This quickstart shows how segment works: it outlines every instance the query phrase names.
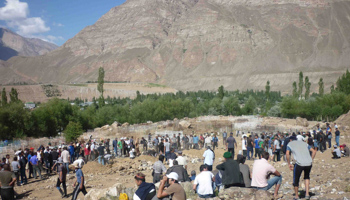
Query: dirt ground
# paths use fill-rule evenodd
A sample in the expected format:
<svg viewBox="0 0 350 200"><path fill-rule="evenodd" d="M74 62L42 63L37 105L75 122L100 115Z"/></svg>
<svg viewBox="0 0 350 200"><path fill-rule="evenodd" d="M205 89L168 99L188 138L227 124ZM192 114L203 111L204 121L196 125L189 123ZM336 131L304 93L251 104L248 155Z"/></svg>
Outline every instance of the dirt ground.
<svg viewBox="0 0 350 200"><path fill-rule="evenodd" d="M350 170L349 166L350 158L343 158L336 160L331 159L331 150L329 149L323 153L318 152L314 161L311 176L311 183L310 187L313 196L312 199L343 199L343 197L350 198ZM88 162L83 168L86 181L86 188L88 192L91 189L101 189L110 187L117 183L125 184L126 187L136 187L133 178L135 173L140 171L146 174L146 181L151 181L152 179L150 166L158 159L153 157L142 155L132 160L128 158L118 158L114 159L112 164L103 166L95 162ZM44 175L45 179L41 181L32 179L29 179L29 184L14 188L19 195L18 199L57 200L62 198L55 187L58 175L53 175L48 177ZM270 162L283 175L283 181L281 189L285 199L292 199L292 174L285 162L281 161L276 163ZM204 149L200 150L184 150L183 153L188 159L188 173L194 170L199 174L199 167L202 163L202 157ZM221 141L219 141L219 148L215 150L216 158L214 162L214 168L223 161L222 155L225 151ZM67 184L68 195L73 192L73 183L75 176L72 172L69 173ZM235 139L238 141L238 149L236 155L241 148L240 137ZM252 170L253 161L248 160L246 163ZM349 138L341 139L341 143L349 143ZM301 191L304 186L302 178L300 183ZM84 199L83 194L79 194L78 200ZM140 168L144 163L147 167L143 169ZM192 163L192 160L197 161Z"/></svg>

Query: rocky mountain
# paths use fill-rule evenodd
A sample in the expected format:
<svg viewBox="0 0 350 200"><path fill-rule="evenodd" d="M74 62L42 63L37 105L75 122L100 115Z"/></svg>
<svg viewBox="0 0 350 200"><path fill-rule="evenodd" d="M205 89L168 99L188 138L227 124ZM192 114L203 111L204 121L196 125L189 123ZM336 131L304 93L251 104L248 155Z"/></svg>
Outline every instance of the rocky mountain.
<svg viewBox="0 0 350 200"><path fill-rule="evenodd" d="M10 68L28 82L60 83L73 82L84 82L97 79L98 67L104 67L107 81L155 82L183 90L216 89L221 85L228 89L263 89L268 79L271 83L271 89L291 92L292 82L298 79L298 74L300 70L309 77L312 84L311 88L314 92L318 87L317 83L320 77L324 79L326 90L350 66L350 0L183 0L127 0L124 4L113 8L93 25L85 28L57 50L39 57L14 57L9 60Z"/></svg>
<svg viewBox="0 0 350 200"><path fill-rule="evenodd" d="M0 60L7 60L12 57L20 55L21 56L35 56L42 55L51 51L57 48L58 46L54 44L38 39L34 38L26 38L19 35L9 30L4 28L0 28Z"/></svg>

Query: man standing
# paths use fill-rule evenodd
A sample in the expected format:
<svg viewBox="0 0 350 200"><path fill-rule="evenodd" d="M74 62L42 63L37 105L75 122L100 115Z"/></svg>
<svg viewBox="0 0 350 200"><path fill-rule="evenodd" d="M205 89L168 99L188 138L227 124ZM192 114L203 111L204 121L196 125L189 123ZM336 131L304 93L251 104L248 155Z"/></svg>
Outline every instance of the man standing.
<svg viewBox="0 0 350 200"><path fill-rule="evenodd" d="M251 187L255 187L259 190L264 190L266 191L273 187L272 186L276 185L275 188L274 195L275 199L281 198L282 196L278 194L279 189L282 182L282 177L280 173L271 165L268 162L269 156L268 152L263 152L262 157L261 159L257 160L255 160L253 166L252 178ZM276 175L272 178L268 179L269 178L271 174Z"/></svg>
<svg viewBox="0 0 350 200"><path fill-rule="evenodd" d="M178 133L177 140L177 144L178 150L181 150L181 135L182 134Z"/></svg>
<svg viewBox="0 0 350 200"><path fill-rule="evenodd" d="M135 177L135 182L138 187L138 188L134 194L133 196L133 200L149 200L153 199L156 195L156 189L154 184L145 182L145 175L141 173L137 173Z"/></svg>
<svg viewBox="0 0 350 200"><path fill-rule="evenodd" d="M62 198L67 197L66 180L67 169L66 168L63 164L63 162L62 158L59 158L57 162L58 166L59 164L58 168L59 176L57 180L56 187L61 194L62 196ZM63 188L63 192L60 186L62 184Z"/></svg>
<svg viewBox="0 0 350 200"><path fill-rule="evenodd" d="M20 159L19 161L20 167L21 183L22 184L27 184L27 179L25 171L27 163L26 157L24 156L24 152L22 151L20 155Z"/></svg>
<svg viewBox="0 0 350 200"><path fill-rule="evenodd" d="M35 180L37 177L37 171L41 180L42 179L41 172L41 170L39 166L38 167L39 163L39 160L38 162L37 156L35 153L30 159L30 163L31 163L33 167L33 172Z"/></svg>
<svg viewBox="0 0 350 200"><path fill-rule="evenodd" d="M215 182L215 178L212 172L208 171L207 166L205 165L201 165L200 167L200 171L201 173L197 175L193 183L193 190L197 192L198 196L201 198L210 198L215 196L214 192L213 191L213 182Z"/></svg>
<svg viewBox="0 0 350 200"><path fill-rule="evenodd" d="M227 132L225 130L223 133L223 146L225 146L225 143L227 139Z"/></svg>
<svg viewBox="0 0 350 200"><path fill-rule="evenodd" d="M259 135L255 135L254 146L255 144L254 148L255 146L255 156L254 156L256 159L258 155L259 159L261 159L261 149L259 145L260 140L258 136Z"/></svg>
<svg viewBox="0 0 350 200"><path fill-rule="evenodd" d="M104 160L104 151L105 147L101 145L103 144L101 142L98 148L98 152L99 154L98 159L98 163L103 164L101 165L105 165Z"/></svg>
<svg viewBox="0 0 350 200"><path fill-rule="evenodd" d="M164 149L164 139L161 139L159 145L158 144L159 150L157 153L165 155L163 154L165 154Z"/></svg>
<svg viewBox="0 0 350 200"><path fill-rule="evenodd" d="M62 148L64 149L62 153L61 152L61 157L63 161L63 163L67 170L67 174L69 174L69 167L70 155L67 149L67 147Z"/></svg>
<svg viewBox="0 0 350 200"><path fill-rule="evenodd" d="M74 161L75 149L72 142L71 141L69 148L70 159L70 163L73 163Z"/></svg>
<svg viewBox="0 0 350 200"><path fill-rule="evenodd" d="M340 135L340 132L337 126L335 129L336 130L335 133L335 141L337 146L341 146L339 144Z"/></svg>
<svg viewBox="0 0 350 200"><path fill-rule="evenodd" d="M16 177L14 173L12 172L9 164L5 164L3 167L3 171L0 171L0 172L1 192L0 192L2 200L14 200L14 191L13 187L16 181Z"/></svg>
<svg viewBox="0 0 350 200"><path fill-rule="evenodd" d="M286 156L289 167L293 172L293 184L295 192L295 198L299 200L298 190L300 177L302 172L304 171L305 189L306 189L305 198L308 199L310 198L309 192L310 178L310 174L313 160L316 154L316 150L313 149L308 147L307 143L306 143L302 141L296 141L296 137L292 136L288 145L287 146ZM290 153L292 153L295 161L296 161L293 169L293 165L289 162L291 161L290 156L291 158ZM310 150L311 152L311 157L310 154Z"/></svg>
<svg viewBox="0 0 350 200"><path fill-rule="evenodd" d="M234 159L234 155L235 153L234 148L236 147L237 149L237 144L235 138L234 139L233 134L231 131L230 136L231 137L228 137L226 141L227 143L226 142L226 147L227 151L231 153L232 154L232 158Z"/></svg>
<svg viewBox="0 0 350 200"><path fill-rule="evenodd" d="M123 147L122 140L121 138L117 143L117 151L118 149L117 155L120 157L122 157L122 151Z"/></svg>
<svg viewBox="0 0 350 200"><path fill-rule="evenodd" d="M20 186L19 172L20 166L18 161L18 157L16 155L11 163L12 169L12 170L14 173L16 177L17 182L17 186Z"/></svg>
<svg viewBox="0 0 350 200"><path fill-rule="evenodd" d="M207 150L205 151L203 155L204 159L204 164L208 166L208 168L207 166L208 171L212 171L213 161L214 163L215 156L214 152L211 150L210 146L207 146Z"/></svg>
<svg viewBox="0 0 350 200"><path fill-rule="evenodd" d="M172 197L172 200L183 200L187 199L186 196L186 194L184 190L180 184L178 182L178 174L174 172L171 173L163 177L162 181L160 183L159 189L158 191L157 198L161 199L162 198L170 196ZM164 191L165 186L165 182L166 183L168 182L170 186L165 190Z"/></svg>
<svg viewBox="0 0 350 200"><path fill-rule="evenodd" d="M219 170L225 171L224 172L222 175L222 184L227 188L235 186L243 186L244 184L243 178L240 172L240 170L239 163L233 159L231 152L225 152L223 156L225 158L225 162L215 167Z"/></svg>
<svg viewBox="0 0 350 200"><path fill-rule="evenodd" d="M115 155L116 158L118 155L118 140L116 137L114 141L113 139L113 143L112 143Z"/></svg>
<svg viewBox="0 0 350 200"><path fill-rule="evenodd" d="M159 149L158 148L159 142L157 137L155 137L152 142L154 147L157 154L159 153Z"/></svg>
<svg viewBox="0 0 350 200"><path fill-rule="evenodd" d="M156 183L160 181L161 179L161 175L167 171L163 163L164 157L165 156L161 155L159 156L159 160L154 163L153 168L153 183Z"/></svg>
<svg viewBox="0 0 350 200"><path fill-rule="evenodd" d="M198 143L199 141L199 137L196 135L194 135L193 140L193 145L194 143L193 148L195 149L199 149Z"/></svg>
<svg viewBox="0 0 350 200"><path fill-rule="evenodd" d="M218 149L218 138L216 134L215 133L212 139L213 147L213 149L214 151L216 146Z"/></svg>
<svg viewBox="0 0 350 200"><path fill-rule="evenodd" d="M169 144L168 139L166 139L164 145L164 149L166 161L168 160L168 157L170 153L170 142Z"/></svg>
<svg viewBox="0 0 350 200"><path fill-rule="evenodd" d="M248 139L247 140L247 147L248 159L249 161L252 157L253 159L253 144L254 144L252 139L252 135L249 135Z"/></svg>
<svg viewBox="0 0 350 200"><path fill-rule="evenodd" d="M76 200L78 196L78 194L82 191L85 196L87 193L87 192L84 185L84 176L82 171L79 167L78 163L74 163L73 165L74 165L76 172L76 179L74 184L73 185L75 188L72 195L72 200Z"/></svg>
<svg viewBox="0 0 350 200"><path fill-rule="evenodd" d="M247 136L245 135L244 134L242 142L242 146L243 156L246 157L247 155Z"/></svg>
<svg viewBox="0 0 350 200"><path fill-rule="evenodd" d="M280 146L280 142L277 135L274 137L274 152L277 158L277 162L281 161L280 160L280 152L281 148Z"/></svg>

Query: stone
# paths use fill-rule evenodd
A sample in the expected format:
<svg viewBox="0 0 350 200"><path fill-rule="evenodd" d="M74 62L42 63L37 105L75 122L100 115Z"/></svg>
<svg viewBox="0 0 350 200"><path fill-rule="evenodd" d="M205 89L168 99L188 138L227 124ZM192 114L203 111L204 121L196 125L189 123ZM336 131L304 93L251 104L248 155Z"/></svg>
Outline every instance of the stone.
<svg viewBox="0 0 350 200"><path fill-rule="evenodd" d="M307 120L307 119L299 117L297 117L296 120L296 125L306 127L310 126L309 125L309 124Z"/></svg>
<svg viewBox="0 0 350 200"><path fill-rule="evenodd" d="M127 188L123 185L125 184L117 183L116 184L109 188L101 189L92 189L85 195L84 199L87 200L113 200L118 199L120 194L122 193L126 193L130 199L131 199L137 188L133 187L131 188Z"/></svg>
<svg viewBox="0 0 350 200"><path fill-rule="evenodd" d="M110 126L108 125L104 125L106 126L102 126L101 129L104 130L109 130Z"/></svg>
<svg viewBox="0 0 350 200"><path fill-rule="evenodd" d="M122 124L122 127L128 127L130 125L128 124L130 123L126 122Z"/></svg>
<svg viewBox="0 0 350 200"><path fill-rule="evenodd" d="M179 123L179 125L183 128L190 128L191 127L191 123L185 120L181 120Z"/></svg>
<svg viewBox="0 0 350 200"><path fill-rule="evenodd" d="M269 200L273 199L273 195L269 192L268 191L258 190L250 188L232 187L231 188L225 189L219 193L219 198L222 199L245 199L264 200Z"/></svg>

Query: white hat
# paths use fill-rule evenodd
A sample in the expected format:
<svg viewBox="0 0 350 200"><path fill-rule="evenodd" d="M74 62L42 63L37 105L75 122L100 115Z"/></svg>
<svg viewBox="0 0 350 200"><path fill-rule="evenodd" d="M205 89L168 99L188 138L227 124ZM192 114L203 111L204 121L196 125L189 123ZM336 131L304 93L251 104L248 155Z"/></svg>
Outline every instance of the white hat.
<svg viewBox="0 0 350 200"><path fill-rule="evenodd" d="M179 180L178 179L178 174L175 172L171 172L170 174L166 175L169 179Z"/></svg>

